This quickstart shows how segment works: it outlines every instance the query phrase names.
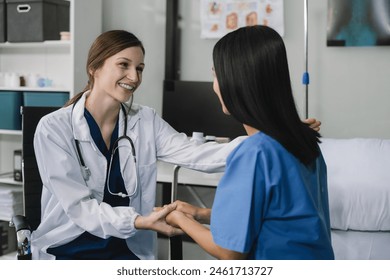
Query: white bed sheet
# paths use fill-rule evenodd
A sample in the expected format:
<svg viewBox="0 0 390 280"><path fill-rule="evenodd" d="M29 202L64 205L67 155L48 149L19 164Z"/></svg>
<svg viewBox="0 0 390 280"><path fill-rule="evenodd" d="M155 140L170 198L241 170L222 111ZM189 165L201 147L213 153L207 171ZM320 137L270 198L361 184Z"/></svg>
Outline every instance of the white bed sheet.
<svg viewBox="0 0 390 280"><path fill-rule="evenodd" d="M337 139L323 138L320 146L328 169L328 179L329 201L331 221L331 225L332 229L346 230L369 231L390 231L390 140L374 139Z"/></svg>
<svg viewBox="0 0 390 280"><path fill-rule="evenodd" d="M365 231L354 231L350 230L346 231L340 230L332 230L332 243L336 260L390 260L390 232L382 231L375 231L371 232Z"/></svg>

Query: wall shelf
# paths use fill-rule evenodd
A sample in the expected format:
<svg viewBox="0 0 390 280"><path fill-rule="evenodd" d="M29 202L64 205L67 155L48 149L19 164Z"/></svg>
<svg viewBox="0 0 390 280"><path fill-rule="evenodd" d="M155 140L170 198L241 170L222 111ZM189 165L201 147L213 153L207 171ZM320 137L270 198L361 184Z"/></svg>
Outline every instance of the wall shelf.
<svg viewBox="0 0 390 280"><path fill-rule="evenodd" d="M22 135L22 131L20 130L12 130L4 129L0 129L0 135L20 135L20 136Z"/></svg>
<svg viewBox="0 0 390 280"><path fill-rule="evenodd" d="M23 185L23 182L16 181L11 177L6 177L4 178L0 178L0 183L12 185L21 186Z"/></svg>
<svg viewBox="0 0 390 280"><path fill-rule="evenodd" d="M69 88L59 87L0 87L0 91L28 91L47 92L70 92L70 90Z"/></svg>
<svg viewBox="0 0 390 280"><path fill-rule="evenodd" d="M53 41L33 42L14 43L10 42L0 43L0 48L13 48L11 49L18 48L44 48L48 47L53 48L61 48L65 47L66 48L70 48L71 44L71 40L53 40Z"/></svg>

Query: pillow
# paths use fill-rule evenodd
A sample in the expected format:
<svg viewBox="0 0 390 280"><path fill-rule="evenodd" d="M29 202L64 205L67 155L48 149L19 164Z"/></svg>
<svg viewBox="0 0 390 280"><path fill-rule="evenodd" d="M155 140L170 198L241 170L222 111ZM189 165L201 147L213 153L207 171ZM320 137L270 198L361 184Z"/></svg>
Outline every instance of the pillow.
<svg viewBox="0 0 390 280"><path fill-rule="evenodd" d="M320 146L322 152L327 166L329 199L331 226L333 229L348 230L375 231L386 231L390 230L390 140L360 138L348 139L338 139L322 138Z"/></svg>

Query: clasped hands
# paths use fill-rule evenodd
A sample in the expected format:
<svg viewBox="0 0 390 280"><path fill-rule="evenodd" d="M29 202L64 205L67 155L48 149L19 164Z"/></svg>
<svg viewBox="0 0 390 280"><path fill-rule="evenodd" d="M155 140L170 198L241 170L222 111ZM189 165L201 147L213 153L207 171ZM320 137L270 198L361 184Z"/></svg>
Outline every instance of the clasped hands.
<svg viewBox="0 0 390 280"><path fill-rule="evenodd" d="M162 207L155 207L153 212L148 216L136 220L136 227L140 229L151 229L166 235L169 236L173 236L183 234L183 232L180 228L180 223L185 219L190 219L198 221L199 223L208 224L210 220L210 216L211 210L206 208L200 208L187 203L178 200Z"/></svg>

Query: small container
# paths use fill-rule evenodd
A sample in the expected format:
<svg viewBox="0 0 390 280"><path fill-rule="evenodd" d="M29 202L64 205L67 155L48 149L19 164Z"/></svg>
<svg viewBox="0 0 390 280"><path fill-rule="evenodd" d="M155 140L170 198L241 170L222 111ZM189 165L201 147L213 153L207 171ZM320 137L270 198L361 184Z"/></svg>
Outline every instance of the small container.
<svg viewBox="0 0 390 280"><path fill-rule="evenodd" d="M70 39L70 32L66 31L62 31L61 33L60 31L60 40L62 40L69 41Z"/></svg>
<svg viewBox="0 0 390 280"><path fill-rule="evenodd" d="M205 142L215 142L216 140L216 136L210 135L206 135L205 140Z"/></svg>
<svg viewBox="0 0 390 280"><path fill-rule="evenodd" d="M205 141L204 134L201 132L194 132L193 131L191 140L193 140L199 143L204 143Z"/></svg>
<svg viewBox="0 0 390 280"><path fill-rule="evenodd" d="M26 84L27 87L32 87L30 88L38 87L38 85L39 75L30 73L30 74L27 75Z"/></svg>
<svg viewBox="0 0 390 280"><path fill-rule="evenodd" d="M9 87L15 88L20 87L20 76L16 73L10 73L8 77L8 83Z"/></svg>
<svg viewBox="0 0 390 280"><path fill-rule="evenodd" d="M0 87L4 87L5 85L5 73L1 72L0 73Z"/></svg>

